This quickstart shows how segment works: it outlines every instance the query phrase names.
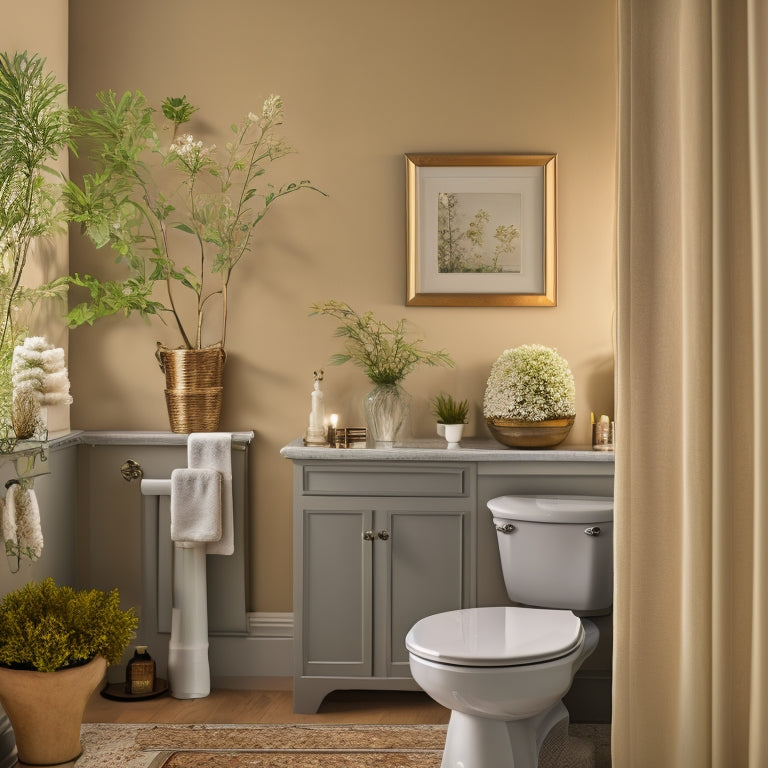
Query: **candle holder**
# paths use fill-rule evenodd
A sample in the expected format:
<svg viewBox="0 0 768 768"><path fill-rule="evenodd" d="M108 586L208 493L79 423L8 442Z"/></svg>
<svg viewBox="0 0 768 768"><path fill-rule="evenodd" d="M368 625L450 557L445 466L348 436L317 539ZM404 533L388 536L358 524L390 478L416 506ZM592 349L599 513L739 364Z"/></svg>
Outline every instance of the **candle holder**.
<svg viewBox="0 0 768 768"><path fill-rule="evenodd" d="M604 451L614 451L614 421L599 421L592 424L592 446L593 450Z"/></svg>

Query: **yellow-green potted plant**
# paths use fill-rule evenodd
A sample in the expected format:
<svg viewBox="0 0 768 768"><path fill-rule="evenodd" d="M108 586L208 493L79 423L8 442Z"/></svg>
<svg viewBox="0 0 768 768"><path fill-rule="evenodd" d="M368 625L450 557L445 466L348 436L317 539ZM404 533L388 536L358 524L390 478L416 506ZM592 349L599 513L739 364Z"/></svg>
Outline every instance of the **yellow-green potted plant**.
<svg viewBox="0 0 768 768"><path fill-rule="evenodd" d="M573 376L566 360L553 348L536 343L505 350L493 364L487 381L483 404L483 412L492 435L500 442L511 447L528 448L554 447L564 440L570 431L575 418L575 389Z"/></svg>
<svg viewBox="0 0 768 768"><path fill-rule="evenodd" d="M99 108L85 111L73 110L71 117L74 147L88 156L89 169L80 182L68 181L64 191L68 214L99 249L108 246L126 274L118 281L88 274L71 276L71 283L87 290L87 299L71 308L67 320L73 328L116 313L159 319L173 327L178 343L159 347L158 356L166 376L166 398L173 432L212 431L218 427L228 318L228 288L234 269L253 251L255 227L278 200L302 189L319 190L306 179L274 185L266 181L270 165L293 151L278 133L283 121L283 103L278 95L269 96L258 113L249 112L239 123L231 125L231 138L221 150L179 130L197 111L185 97L169 97L162 102L160 117L139 90L118 95L108 90L98 94Z"/></svg>
<svg viewBox="0 0 768 768"><path fill-rule="evenodd" d="M408 338L409 326L404 318L391 325L378 319L369 311L360 314L343 301L331 300L311 305L312 314L329 316L339 320L335 335L344 340L345 351L332 356L330 362L335 366L350 361L362 369L375 387L365 398L364 405L369 430L376 447L392 448L408 412L410 396L401 385L402 380L419 365L437 366L442 365L453 367L455 363L445 350L429 351L423 347L423 340L419 338Z"/></svg>
<svg viewBox="0 0 768 768"><path fill-rule="evenodd" d="M108 664L118 663L138 624L134 609L121 610L118 591L82 590L56 585L52 578L38 582L32 582L6 595L0 603L0 701L13 727L19 759L24 765L53 765L73 760L81 754L80 729L83 713L89 697L103 679Z"/></svg>

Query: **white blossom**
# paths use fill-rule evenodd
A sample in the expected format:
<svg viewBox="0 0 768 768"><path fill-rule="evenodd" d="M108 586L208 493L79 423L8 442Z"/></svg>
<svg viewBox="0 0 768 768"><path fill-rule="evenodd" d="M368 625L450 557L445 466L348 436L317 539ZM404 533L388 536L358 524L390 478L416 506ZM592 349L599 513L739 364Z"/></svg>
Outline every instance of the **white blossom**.
<svg viewBox="0 0 768 768"><path fill-rule="evenodd" d="M487 382L483 405L484 417L489 418L538 421L575 416L575 391L574 380L567 362L555 349L535 344L505 350L493 365Z"/></svg>
<svg viewBox="0 0 768 768"><path fill-rule="evenodd" d="M264 101L262 112L262 117L266 120L271 120L278 116L283 106L282 100L280 96L276 94L272 94Z"/></svg>

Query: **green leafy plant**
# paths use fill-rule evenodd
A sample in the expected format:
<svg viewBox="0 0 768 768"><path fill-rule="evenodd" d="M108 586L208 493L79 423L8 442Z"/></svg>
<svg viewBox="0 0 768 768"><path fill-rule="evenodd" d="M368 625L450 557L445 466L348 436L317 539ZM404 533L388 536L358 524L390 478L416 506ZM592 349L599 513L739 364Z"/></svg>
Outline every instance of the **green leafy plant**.
<svg viewBox="0 0 768 768"><path fill-rule="evenodd" d="M25 268L34 250L34 260L45 268L53 253L42 247L32 248L36 243L62 229L61 175L50 166L68 143L69 129L67 109L59 103L65 89L45 68L45 59L24 52L14 54L0 53L0 416L9 419L12 399L11 368L14 347L26 337L29 315L41 299L63 297L66 287L63 278L37 287L26 286L23 282Z"/></svg>
<svg viewBox="0 0 768 768"><path fill-rule="evenodd" d="M432 414L436 417L438 422L444 424L466 424L469 408L468 400L458 401L449 394L441 393L430 400L431 410Z"/></svg>
<svg viewBox="0 0 768 768"><path fill-rule="evenodd" d="M306 180L274 186L263 182L270 165L293 151L276 132L283 121L283 103L278 95L267 97L260 114L249 113L240 123L231 125L232 139L221 153L189 134L179 134L179 127L190 120L196 109L183 97L166 98L161 108L171 140L164 144L154 110L140 91L128 92L119 97L110 90L98 94L99 108L72 112L73 134L78 150L86 147L92 170L83 177L81 185L69 180L64 188L68 212L98 248L109 246L116 254L116 261L127 270L127 277L114 281L87 274L71 276L71 283L86 289L90 298L72 308L68 316L69 327L91 324L101 317L119 313L171 319L177 330L182 348L195 349L226 342L228 286L234 269L252 249L254 229L278 199L306 188L323 193ZM181 297L194 299L189 307Z"/></svg>
<svg viewBox="0 0 768 768"><path fill-rule="evenodd" d="M567 362L555 349L535 344L505 350L492 366L484 396L483 411L486 418L532 421L540 421L575 416L575 389L573 376Z"/></svg>
<svg viewBox="0 0 768 768"><path fill-rule="evenodd" d="M333 355L330 362L335 366L349 361L363 369L367 377L375 384L393 384L402 380L416 367L421 364L432 366L444 365L452 368L456 364L445 350L429 351L422 347L423 339L407 340L408 325L404 318L392 325L376 319L370 311L360 314L344 302L331 300L311 305L311 314L330 316L341 321L334 335L345 340L345 352Z"/></svg>
<svg viewBox="0 0 768 768"><path fill-rule="evenodd" d="M0 664L16 669L30 669L47 672L87 662L97 655L103 656L109 664L118 663L138 624L138 620L133 609L121 610L118 591L76 590L67 586L57 586L51 577L39 582L32 582L6 595L0 604Z"/></svg>

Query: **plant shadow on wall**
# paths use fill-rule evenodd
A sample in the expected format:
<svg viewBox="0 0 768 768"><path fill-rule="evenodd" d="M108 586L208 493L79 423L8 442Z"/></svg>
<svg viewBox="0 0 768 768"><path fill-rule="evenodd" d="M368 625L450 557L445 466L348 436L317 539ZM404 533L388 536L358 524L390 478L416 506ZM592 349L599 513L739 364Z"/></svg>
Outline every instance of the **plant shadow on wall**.
<svg viewBox="0 0 768 768"><path fill-rule="evenodd" d="M99 108L85 111L73 110L71 116L74 151L86 151L90 170L79 183L66 181L63 189L67 213L99 249L108 245L127 274L123 280L107 280L88 274L70 276L69 283L86 290L89 298L71 309L66 320L72 328L118 313L158 319L172 327L178 338L178 348L158 345L157 357L166 375L166 397L173 431L182 432L216 430L220 411L228 316L228 287L234 270L253 249L253 231L272 205L287 195L307 189L325 194L306 179L274 186L264 180L270 165L293 151L277 133L283 121L283 103L278 95L267 97L259 114L251 112L231 128L231 139L221 151L179 130L197 110L185 97L164 99L159 121L141 91L127 92L120 96L109 90L98 94Z"/></svg>

